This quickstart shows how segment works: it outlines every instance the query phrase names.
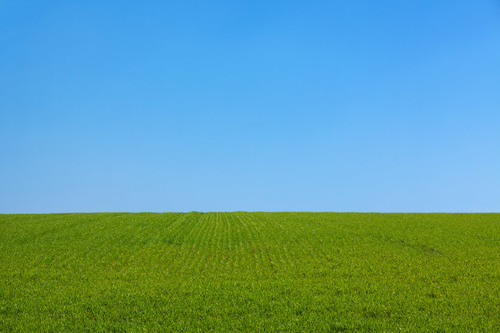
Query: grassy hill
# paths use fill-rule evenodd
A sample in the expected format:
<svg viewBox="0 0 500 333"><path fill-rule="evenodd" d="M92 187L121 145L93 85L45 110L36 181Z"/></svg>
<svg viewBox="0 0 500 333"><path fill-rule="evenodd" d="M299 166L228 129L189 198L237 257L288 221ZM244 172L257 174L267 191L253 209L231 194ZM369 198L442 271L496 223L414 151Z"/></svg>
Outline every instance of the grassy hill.
<svg viewBox="0 0 500 333"><path fill-rule="evenodd" d="M410 331L415 332L500 331L500 214L369 214L347 213L193 213L115 213L24 215L0 215L0 331L261 331Z"/></svg>

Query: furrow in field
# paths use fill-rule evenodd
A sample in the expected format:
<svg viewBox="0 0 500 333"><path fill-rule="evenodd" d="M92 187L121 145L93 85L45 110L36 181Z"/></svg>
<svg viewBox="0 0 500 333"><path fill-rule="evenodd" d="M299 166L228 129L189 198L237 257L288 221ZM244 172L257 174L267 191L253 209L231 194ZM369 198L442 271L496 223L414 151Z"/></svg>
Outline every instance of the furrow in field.
<svg viewBox="0 0 500 333"><path fill-rule="evenodd" d="M229 231L231 236L229 240L230 265L230 272L232 276L239 273L241 262L240 256L242 255L241 250L241 230L239 221L235 219L230 217L228 213L224 213L224 217L228 226Z"/></svg>
<svg viewBox="0 0 500 333"><path fill-rule="evenodd" d="M220 248L219 241L221 236L219 228L219 223L217 213L211 213L211 217L210 221L211 225L210 232L207 236L206 240L207 242L205 245L208 250L209 248L211 258L209 266L209 272L214 275L214 277L218 276L220 272L219 273L220 264L219 259Z"/></svg>
<svg viewBox="0 0 500 333"><path fill-rule="evenodd" d="M210 275L213 275L217 273L217 250L218 252L216 241L217 234L216 229L216 224L214 220L214 215L210 214L209 226L210 226L205 236L203 245L207 256L202 270Z"/></svg>
<svg viewBox="0 0 500 333"><path fill-rule="evenodd" d="M230 221L227 213L221 213L221 217L226 225L226 246L227 256L226 267L228 275L232 275L235 271L235 266L236 256L234 242L237 237L236 231L236 227L231 219Z"/></svg>
<svg viewBox="0 0 500 333"><path fill-rule="evenodd" d="M186 213L182 215L182 219L179 223L173 234L173 239L175 240L176 248L167 264L167 274L177 277L180 273L180 267L184 265L185 257L185 253L190 246L189 242L190 242L193 233L199 232L198 226L201 221L200 217L203 214L197 213Z"/></svg>
<svg viewBox="0 0 500 333"><path fill-rule="evenodd" d="M240 268L241 273L245 272L253 267L255 261L253 249L251 248L250 244L252 240L250 233L245 223L242 219L239 212L235 212L237 213L232 213L231 217L233 222L238 225L240 232L240 239L239 248L240 254L238 258L238 264Z"/></svg>
<svg viewBox="0 0 500 333"><path fill-rule="evenodd" d="M170 250L170 246L166 240L168 235L167 231L172 224L174 224L179 215L177 214L162 213L157 216L153 216L149 218L149 222L151 229L152 235L150 235L150 241L148 245L149 257L149 264L152 273L159 274L163 273L162 271L162 266L164 257Z"/></svg>
<svg viewBox="0 0 500 333"><path fill-rule="evenodd" d="M256 265L255 250L253 246L254 239L252 239L251 234L243 220L236 215L232 215L233 220L236 221L239 227L241 240L240 241L240 255L239 259L240 265L240 271L243 273L247 273L253 271Z"/></svg>
<svg viewBox="0 0 500 333"><path fill-rule="evenodd" d="M209 267L213 259L213 255L210 246L210 239L212 236L212 230L214 227L211 221L211 216L207 214L203 232L198 246L197 253L197 259L196 264L194 267L194 272L200 276L206 277L207 274L211 273Z"/></svg>
<svg viewBox="0 0 500 333"><path fill-rule="evenodd" d="M292 238L294 241L295 247L299 252L296 254L300 257L305 259L309 262L313 261L317 261L317 254L313 248L316 243L318 243L318 238L321 236L319 232L317 233L312 230L310 221L304 221L304 217L300 214L295 214L285 213L282 219L286 221L291 231L293 230L292 234Z"/></svg>
<svg viewBox="0 0 500 333"><path fill-rule="evenodd" d="M193 251L193 247L196 241L199 236L202 229L203 225L201 224L203 219L203 215L196 214L189 217L185 222L184 227L190 226L191 228L188 233L183 234L181 245L172 265L171 270L177 277L185 276L185 270L189 263L192 258L191 252ZM183 229L182 232L186 232Z"/></svg>
<svg viewBox="0 0 500 333"><path fill-rule="evenodd" d="M256 236L258 241L260 254L261 258L261 264L267 275L268 271L275 273L276 269L275 263L269 251L269 246L268 241L265 237L268 231L267 226L263 224L254 217L252 213L247 213L246 216L249 222L249 224L255 226L254 230L257 230Z"/></svg>
<svg viewBox="0 0 500 333"><path fill-rule="evenodd" d="M264 245L264 241L262 237L262 230L259 229L257 224L250 218L249 213L239 213L239 217L244 224L244 227L247 231L249 235L250 241L250 248L254 261L255 272L258 276L263 275L267 275L266 269L269 265L269 261L263 250Z"/></svg>
<svg viewBox="0 0 500 333"><path fill-rule="evenodd" d="M216 245L217 249L216 254L217 272L219 276L225 272L225 254L226 250L224 246L224 239L229 236L225 234L224 225L223 221L219 218L218 213L214 213L216 214L215 223L216 227L215 231L216 235Z"/></svg>
<svg viewBox="0 0 500 333"><path fill-rule="evenodd" d="M239 222L242 231L242 235L245 240L242 247L242 256L241 254L242 265L245 269L245 271L251 271L255 273L259 273L258 260L259 262L256 240L252 227L248 225L248 223L245 219L244 214L246 213L238 212L232 216Z"/></svg>
<svg viewBox="0 0 500 333"><path fill-rule="evenodd" d="M217 213L217 232L219 235L218 247L219 269L221 273L225 275L228 274L228 256L229 254L228 241L231 236L228 232L226 220L223 217L222 213Z"/></svg>
<svg viewBox="0 0 500 333"><path fill-rule="evenodd" d="M203 262L207 260L207 250L213 236L214 222L214 215L211 213L204 213L203 217L203 221L200 225L200 229L195 242L193 242L193 246L190 253L185 253L190 256L191 261L187 269L194 277L199 278L200 276L200 271L203 270Z"/></svg>
<svg viewBox="0 0 500 333"><path fill-rule="evenodd" d="M301 214L297 216L295 220L303 226L303 229L308 231L309 237L307 237L308 241L308 247L310 256L315 259L317 265L322 265L333 260L333 257L339 255L334 253L333 252L333 248L328 246L331 242L332 238L338 238L339 236L338 231L337 233L333 232L335 226L334 224L335 220L329 219L325 219L324 215L320 214L304 216Z"/></svg>
<svg viewBox="0 0 500 333"><path fill-rule="evenodd" d="M195 276L198 276L199 272L201 271L200 266L205 259L206 261L206 240L210 232L210 228L212 227L211 218L210 214L204 214L200 219L202 220L199 226L198 231L194 236L192 246L190 250L185 254L189 255L189 264L187 264L185 270Z"/></svg>
<svg viewBox="0 0 500 333"><path fill-rule="evenodd" d="M241 221L237 218L236 218L234 213L221 213L225 226L226 242L225 248L227 256L226 266L228 275L239 277L247 267L245 263L245 257L248 253L248 240L245 235L246 230L243 230Z"/></svg>
<svg viewBox="0 0 500 333"><path fill-rule="evenodd" d="M119 224L119 221L127 214L104 214L97 219L84 215L83 218L76 218L74 222L70 223L70 228L61 228L59 232L54 232L54 236L62 236L60 241L52 241L51 245L57 248L57 259L50 264L60 267L66 267L69 265L77 267L86 271L92 271L99 268L96 266L106 266L111 260L109 251L103 250L109 248L109 235L116 229L115 224ZM69 216L64 219L72 219Z"/></svg>
<svg viewBox="0 0 500 333"><path fill-rule="evenodd" d="M214 215L211 213L207 213L207 229L203 236L204 236L201 244L202 248L202 251L205 255L199 263L201 272L203 272L208 275L211 275L215 273L217 267L216 258L216 250L217 252L215 236L216 238L216 224L214 220Z"/></svg>
<svg viewBox="0 0 500 333"><path fill-rule="evenodd" d="M280 266L284 266L287 261L288 261L281 245L286 244L286 241L283 241L284 229L280 227L277 221L272 219L263 219L262 216L251 212L250 216L256 224L260 225L263 234L267 235L270 238L264 242L265 247L270 263L275 269Z"/></svg>
<svg viewBox="0 0 500 333"><path fill-rule="evenodd" d="M168 242L164 242L169 239L167 230L171 230L170 226L178 220L179 216L178 214L157 214L145 216L143 224L138 221L131 221L133 230L129 236L132 239L137 238L137 232L141 235L142 241L137 246L134 255L135 261L130 263L132 269L136 269L138 266L142 266L143 273L148 274L157 274L161 263L158 260L168 245Z"/></svg>

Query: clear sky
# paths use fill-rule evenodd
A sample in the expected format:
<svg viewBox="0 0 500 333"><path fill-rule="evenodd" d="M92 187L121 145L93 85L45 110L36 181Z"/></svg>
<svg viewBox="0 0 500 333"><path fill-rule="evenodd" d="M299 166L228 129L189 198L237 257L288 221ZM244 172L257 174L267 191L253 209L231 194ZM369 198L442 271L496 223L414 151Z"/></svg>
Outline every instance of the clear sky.
<svg viewBox="0 0 500 333"><path fill-rule="evenodd" d="M101 211L277 211L482 212L500 211L500 2L494 0L288 1L0 1L0 213L90 212Z"/></svg>

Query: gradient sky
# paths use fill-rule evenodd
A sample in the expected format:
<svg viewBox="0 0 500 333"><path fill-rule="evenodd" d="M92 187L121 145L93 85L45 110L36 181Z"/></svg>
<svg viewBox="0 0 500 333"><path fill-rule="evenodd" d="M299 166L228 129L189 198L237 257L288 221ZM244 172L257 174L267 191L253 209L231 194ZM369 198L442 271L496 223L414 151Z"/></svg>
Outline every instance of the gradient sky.
<svg viewBox="0 0 500 333"><path fill-rule="evenodd" d="M278 211L481 212L500 211L500 2L480 0L296 1L0 1L0 213L92 212L99 211Z"/></svg>

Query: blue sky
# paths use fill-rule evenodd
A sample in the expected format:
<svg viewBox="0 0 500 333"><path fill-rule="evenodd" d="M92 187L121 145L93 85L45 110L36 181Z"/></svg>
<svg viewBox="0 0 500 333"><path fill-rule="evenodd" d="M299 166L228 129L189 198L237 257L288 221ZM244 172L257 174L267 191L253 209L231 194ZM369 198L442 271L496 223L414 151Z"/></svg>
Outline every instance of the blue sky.
<svg viewBox="0 0 500 333"><path fill-rule="evenodd" d="M92 212L99 211L284 211L475 212L500 211L500 3L496 1L427 0L391 1L8 1L0 0L0 213Z"/></svg>

